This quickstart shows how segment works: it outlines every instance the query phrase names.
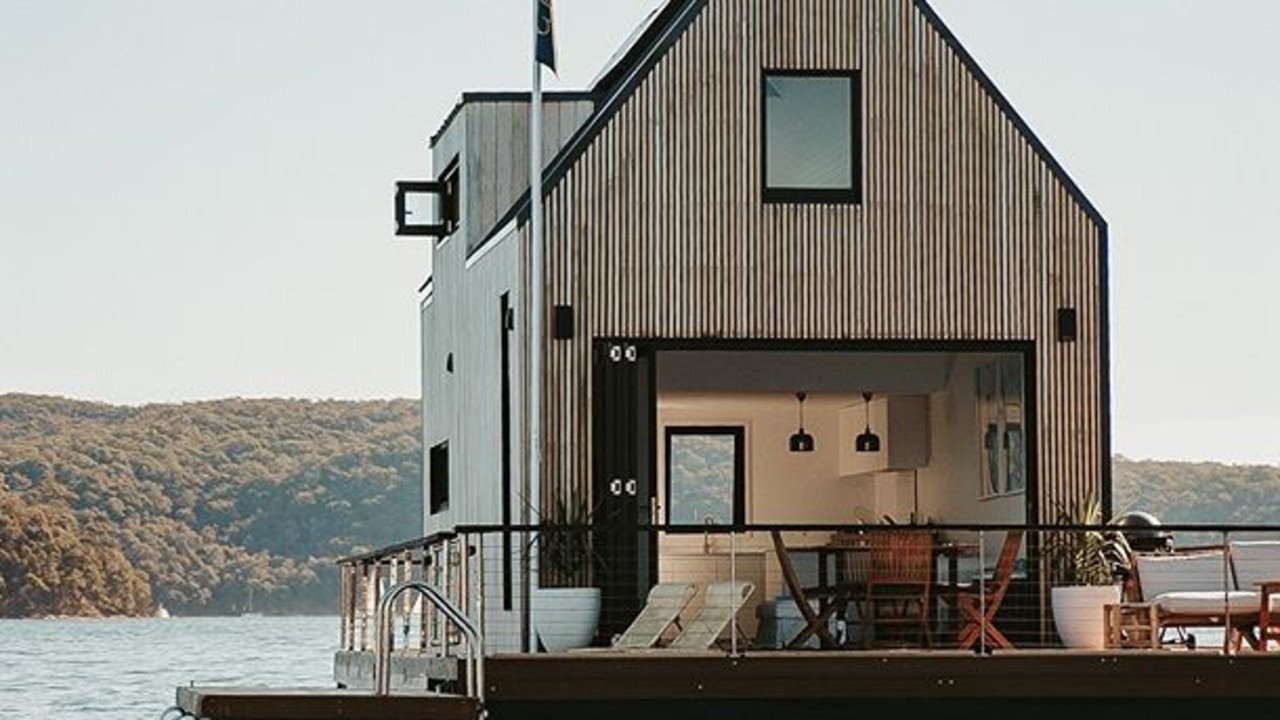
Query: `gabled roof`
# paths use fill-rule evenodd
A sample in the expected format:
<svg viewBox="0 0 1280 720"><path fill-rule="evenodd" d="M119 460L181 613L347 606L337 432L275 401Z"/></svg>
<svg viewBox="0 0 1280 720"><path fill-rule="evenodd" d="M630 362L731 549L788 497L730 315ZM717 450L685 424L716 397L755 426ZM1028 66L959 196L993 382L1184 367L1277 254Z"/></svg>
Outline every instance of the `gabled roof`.
<svg viewBox="0 0 1280 720"><path fill-rule="evenodd" d="M548 164L544 173L543 196L553 190L595 138L631 96L663 56L707 5L708 0L669 0L660 9L653 12L616 58L601 75L589 93L596 103L594 113ZM926 0L910 0L939 34L994 102L1003 114L1015 127L1070 195L1105 235L1106 220L1035 133ZM490 236L476 245L478 250L514 220L524 223L530 216L530 194L527 189L516 202L495 224Z"/></svg>

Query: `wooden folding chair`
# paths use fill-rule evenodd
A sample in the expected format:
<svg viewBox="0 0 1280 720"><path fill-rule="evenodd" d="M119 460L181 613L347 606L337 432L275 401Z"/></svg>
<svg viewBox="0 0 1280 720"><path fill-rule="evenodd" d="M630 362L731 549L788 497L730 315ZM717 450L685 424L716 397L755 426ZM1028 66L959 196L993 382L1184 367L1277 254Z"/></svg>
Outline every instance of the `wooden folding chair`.
<svg viewBox="0 0 1280 720"><path fill-rule="evenodd" d="M1013 648L1013 643L994 625L994 618L1007 592L1025 531L1011 529L1006 536L992 578L973 590L960 590L955 597L960 625L957 638L959 649L971 649L982 637L986 646L996 648Z"/></svg>
<svg viewBox="0 0 1280 720"><path fill-rule="evenodd" d="M860 608L866 613L863 619L864 646L904 643L932 646L932 638L930 614L933 579L933 532L928 530L897 530L877 530L869 533L869 555L864 600ZM909 641L912 629L918 637L913 641Z"/></svg>

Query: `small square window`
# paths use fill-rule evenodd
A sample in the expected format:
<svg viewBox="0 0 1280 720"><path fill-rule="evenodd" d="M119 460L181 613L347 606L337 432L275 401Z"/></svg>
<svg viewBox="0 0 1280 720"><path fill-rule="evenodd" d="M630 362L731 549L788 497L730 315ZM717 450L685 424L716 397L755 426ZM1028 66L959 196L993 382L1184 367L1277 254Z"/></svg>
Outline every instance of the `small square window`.
<svg viewBox="0 0 1280 720"><path fill-rule="evenodd" d="M769 202L822 202L855 203L861 200L860 92L857 73L809 72L778 72L766 72L763 79L763 155L764 201Z"/></svg>

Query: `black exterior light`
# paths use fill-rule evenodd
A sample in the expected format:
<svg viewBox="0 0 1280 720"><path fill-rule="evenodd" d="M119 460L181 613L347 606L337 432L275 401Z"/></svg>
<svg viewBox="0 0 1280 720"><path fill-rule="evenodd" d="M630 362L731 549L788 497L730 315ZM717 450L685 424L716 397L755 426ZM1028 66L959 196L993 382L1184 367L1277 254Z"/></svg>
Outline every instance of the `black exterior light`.
<svg viewBox="0 0 1280 720"><path fill-rule="evenodd" d="M812 435L808 434L804 429L803 422L803 404L807 394L803 390L796 393L799 410L799 417L798 430L790 438L790 452L813 452L815 448L815 441Z"/></svg>
<svg viewBox="0 0 1280 720"><path fill-rule="evenodd" d="M881 446L879 437L871 431L870 424L870 404L873 394L864 392L863 397L865 402L866 412L866 426L864 432L858 435L855 440L855 450L858 452L879 452Z"/></svg>

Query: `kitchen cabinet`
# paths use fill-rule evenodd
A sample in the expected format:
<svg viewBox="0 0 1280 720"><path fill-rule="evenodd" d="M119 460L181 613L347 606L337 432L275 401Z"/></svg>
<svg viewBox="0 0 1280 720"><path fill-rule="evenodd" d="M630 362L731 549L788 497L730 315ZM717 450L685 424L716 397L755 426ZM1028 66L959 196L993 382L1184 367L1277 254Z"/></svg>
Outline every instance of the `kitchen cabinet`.
<svg viewBox="0 0 1280 720"><path fill-rule="evenodd" d="M840 448L839 470L842 477L872 473L915 469L927 466L930 458L930 434L929 397L925 395L881 395L872 397L870 404L870 428L880 439L880 450L876 452L855 452L854 440L867 426L867 404L861 400L839 410Z"/></svg>

